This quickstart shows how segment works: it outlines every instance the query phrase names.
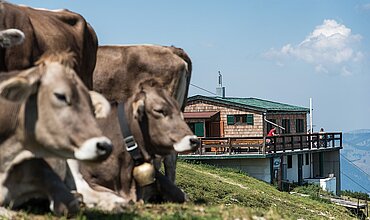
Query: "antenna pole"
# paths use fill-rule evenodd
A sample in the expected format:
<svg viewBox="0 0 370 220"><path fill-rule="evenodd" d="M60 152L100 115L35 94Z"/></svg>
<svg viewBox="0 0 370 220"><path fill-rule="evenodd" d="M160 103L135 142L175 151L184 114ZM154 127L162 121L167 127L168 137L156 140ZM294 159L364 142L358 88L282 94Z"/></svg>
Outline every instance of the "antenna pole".
<svg viewBox="0 0 370 220"><path fill-rule="evenodd" d="M313 111L312 106L312 98L308 99L310 100L310 132L313 133L313 120L312 109Z"/></svg>
<svg viewBox="0 0 370 220"><path fill-rule="evenodd" d="M221 71L218 71L219 77L218 75L219 79L219 86L222 87L222 76L220 72Z"/></svg>

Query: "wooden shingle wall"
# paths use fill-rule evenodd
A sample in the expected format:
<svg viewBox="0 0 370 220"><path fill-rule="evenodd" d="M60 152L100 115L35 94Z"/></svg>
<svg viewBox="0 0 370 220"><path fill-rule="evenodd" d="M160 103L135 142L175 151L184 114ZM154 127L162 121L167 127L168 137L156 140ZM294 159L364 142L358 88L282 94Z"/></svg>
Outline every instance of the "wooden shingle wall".
<svg viewBox="0 0 370 220"><path fill-rule="evenodd" d="M196 101L192 102L188 102L184 112L195 112L216 111L220 111L220 120L223 125L224 134L221 134L222 137L245 137L252 136L254 137L259 136L263 136L263 132L262 113L254 111L246 111L240 108L240 109L224 105L215 105L206 101ZM254 125L248 125L244 123L243 124L227 125L227 115L236 115L239 114L253 114L254 120Z"/></svg>
<svg viewBox="0 0 370 220"><path fill-rule="evenodd" d="M290 121L290 133L297 133L296 130L296 119L303 119L304 129L304 133L308 132L307 131L307 118L306 114L300 113L282 114L269 114L269 112L266 116L267 120L269 120L274 119L278 125L282 125L282 120L285 119L289 119ZM268 132L267 130L266 132Z"/></svg>

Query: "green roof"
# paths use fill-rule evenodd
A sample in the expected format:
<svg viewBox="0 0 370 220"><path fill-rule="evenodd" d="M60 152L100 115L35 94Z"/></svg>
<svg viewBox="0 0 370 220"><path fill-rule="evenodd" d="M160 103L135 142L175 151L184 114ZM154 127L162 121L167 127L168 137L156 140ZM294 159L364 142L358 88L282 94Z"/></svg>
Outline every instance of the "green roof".
<svg viewBox="0 0 370 220"><path fill-rule="evenodd" d="M265 112L309 112L309 108L297 106L266 100L255 98L246 98L224 97L226 98L218 97L213 97L197 95L188 98L188 102L199 100L203 100L216 103L244 108Z"/></svg>

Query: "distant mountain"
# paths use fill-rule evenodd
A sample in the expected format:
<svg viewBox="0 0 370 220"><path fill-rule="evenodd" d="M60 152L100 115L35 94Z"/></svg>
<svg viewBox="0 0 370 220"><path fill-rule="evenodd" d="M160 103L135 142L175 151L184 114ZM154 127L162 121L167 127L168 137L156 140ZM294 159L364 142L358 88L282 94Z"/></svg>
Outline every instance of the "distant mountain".
<svg viewBox="0 0 370 220"><path fill-rule="evenodd" d="M341 173L342 171L341 180L341 186L342 190L360 191L361 192L370 193L370 176L368 176L351 163L341 157Z"/></svg>
<svg viewBox="0 0 370 220"><path fill-rule="evenodd" d="M370 129L362 129L344 133L343 134L343 149L341 152L341 157L342 183L342 190L347 189L347 190L360 191L370 193Z"/></svg>

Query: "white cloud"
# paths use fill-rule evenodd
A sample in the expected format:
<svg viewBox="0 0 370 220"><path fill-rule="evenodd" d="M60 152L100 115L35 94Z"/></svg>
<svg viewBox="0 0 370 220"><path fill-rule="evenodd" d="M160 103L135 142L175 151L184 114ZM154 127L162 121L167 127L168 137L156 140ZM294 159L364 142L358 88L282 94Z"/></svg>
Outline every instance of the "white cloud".
<svg viewBox="0 0 370 220"><path fill-rule="evenodd" d="M298 45L288 44L278 50L274 49L270 49L265 55L264 57L276 59L289 58L293 57L308 63L313 64L317 72L326 73L331 72L332 67L340 65L341 66L347 63L360 62L363 58L363 53L356 48L356 46L362 39L362 35L357 35L352 33L351 29L342 24L341 24L334 20L324 20L322 24L315 27L315 29L300 43ZM345 72L351 72L347 68Z"/></svg>

